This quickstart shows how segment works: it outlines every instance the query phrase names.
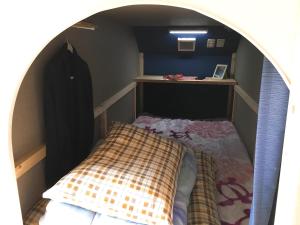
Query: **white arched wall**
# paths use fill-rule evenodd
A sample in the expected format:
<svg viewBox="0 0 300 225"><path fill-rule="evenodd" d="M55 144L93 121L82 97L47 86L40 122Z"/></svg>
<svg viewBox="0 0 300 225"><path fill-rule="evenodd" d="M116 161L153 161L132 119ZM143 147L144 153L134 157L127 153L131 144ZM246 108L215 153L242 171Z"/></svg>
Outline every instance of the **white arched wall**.
<svg viewBox="0 0 300 225"><path fill-rule="evenodd" d="M30 0L26 1L7 0L0 3L1 28L0 43L1 47L0 57L1 61L0 72L0 167L1 174L0 197L1 222L5 221L8 224L22 224L14 168L11 140L11 130L13 109L20 84L28 68L40 51L59 33L71 25L89 16L101 11L123 6L137 4L153 4L175 6L194 10L220 21L240 33L253 43L274 65L281 74L290 89L290 102L283 158L276 219L276 224L297 224L300 220L297 216L300 206L300 172L299 153L297 153L297 125L300 117L298 109L300 105L296 93L298 83L296 65L296 60L300 55L300 46L297 41L300 41L300 3L296 0L257 0L247 1L229 0L225 1L217 0L175 0L171 1L165 0L117 0L113 1L93 0L61 1L57 0L39 1Z"/></svg>

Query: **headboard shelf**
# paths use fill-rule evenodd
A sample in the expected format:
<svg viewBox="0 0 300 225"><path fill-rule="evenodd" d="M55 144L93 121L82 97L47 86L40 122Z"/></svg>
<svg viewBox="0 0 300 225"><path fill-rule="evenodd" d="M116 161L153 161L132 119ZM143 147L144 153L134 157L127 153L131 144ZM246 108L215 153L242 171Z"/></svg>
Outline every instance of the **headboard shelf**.
<svg viewBox="0 0 300 225"><path fill-rule="evenodd" d="M164 79L163 76L155 75L143 75L145 76L140 76L135 79L137 83L166 83L185 84L189 84L208 85L226 85L233 86L237 84L237 81L233 79L216 79L208 78L201 80L190 79L178 80L172 80Z"/></svg>

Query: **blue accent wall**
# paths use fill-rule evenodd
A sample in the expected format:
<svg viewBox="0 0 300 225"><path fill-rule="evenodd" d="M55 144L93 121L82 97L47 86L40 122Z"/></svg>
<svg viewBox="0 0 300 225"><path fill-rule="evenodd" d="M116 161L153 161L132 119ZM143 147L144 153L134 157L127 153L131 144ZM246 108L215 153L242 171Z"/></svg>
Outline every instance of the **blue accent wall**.
<svg viewBox="0 0 300 225"><path fill-rule="evenodd" d="M144 73L148 75L164 75L181 73L190 76L197 76L200 78L208 76L212 76L217 64L228 64L225 78L229 71L232 53L236 51L240 39L240 35L226 27L222 26L215 26L213 27L135 27L134 31L138 46L140 52L144 52ZM140 113L146 112L157 116L173 118L206 119L227 118L227 109L228 87L220 85L196 85L164 84L152 84L150 83L143 86L143 109ZM177 37L196 37L195 52L178 52L177 47ZM202 35L177 35L168 33L172 29L207 29L209 33ZM225 39L225 44L223 48L207 48L207 38L221 39Z"/></svg>
<svg viewBox="0 0 300 225"><path fill-rule="evenodd" d="M230 67L231 57L232 53L236 51L240 39L240 35L226 27L222 26L214 26L212 27L135 27L134 31L138 45L139 51L144 53L144 70L145 74L154 75L161 75L181 73L185 75L190 75L202 77L207 76L212 76L216 65L219 64L228 64L226 74ZM195 52L190 53L178 52L177 49L177 37L196 37L196 45ZM204 29L208 30L208 34L192 35L178 35L168 33L172 29ZM206 48L207 38L213 38L215 39L222 38L226 39L224 48Z"/></svg>
<svg viewBox="0 0 300 225"><path fill-rule="evenodd" d="M212 76L215 69L216 64L226 64L228 65L227 69L228 71L231 60L231 55L212 55L208 56L204 55L196 55L189 57L180 56L176 54L166 54L144 53L144 68L145 74L154 75L162 75L182 73L185 75L203 77L208 76Z"/></svg>

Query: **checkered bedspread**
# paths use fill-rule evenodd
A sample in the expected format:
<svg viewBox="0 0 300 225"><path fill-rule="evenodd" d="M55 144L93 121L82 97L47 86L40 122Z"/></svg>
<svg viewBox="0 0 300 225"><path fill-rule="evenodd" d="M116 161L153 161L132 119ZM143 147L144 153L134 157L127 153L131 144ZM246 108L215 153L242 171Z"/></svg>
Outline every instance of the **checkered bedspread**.
<svg viewBox="0 0 300 225"><path fill-rule="evenodd" d="M197 176L195 184L191 196L191 201L188 210L188 225L220 225L220 222L218 214L215 193L216 195L215 180L215 164L212 158L208 155L200 151L195 151L195 155L197 159Z"/></svg>
<svg viewBox="0 0 300 225"><path fill-rule="evenodd" d="M79 165L62 178L51 188L44 193L42 197L62 202L71 204L99 213L138 223L147 224L172 225L173 202L176 191L177 178L180 170L180 166L184 153L184 147L171 139L167 139L132 125L127 124L115 123L103 144L98 146L97 150Z"/></svg>
<svg viewBox="0 0 300 225"><path fill-rule="evenodd" d="M196 183L192 193L191 199L188 212L188 225L218 225L220 224L217 212L214 189L215 189L214 167L214 163L212 159L206 155L200 152L196 152L198 171ZM32 209L27 215L24 221L24 225L38 225L38 222L41 216L45 213L46 207L49 201L45 199L41 199Z"/></svg>

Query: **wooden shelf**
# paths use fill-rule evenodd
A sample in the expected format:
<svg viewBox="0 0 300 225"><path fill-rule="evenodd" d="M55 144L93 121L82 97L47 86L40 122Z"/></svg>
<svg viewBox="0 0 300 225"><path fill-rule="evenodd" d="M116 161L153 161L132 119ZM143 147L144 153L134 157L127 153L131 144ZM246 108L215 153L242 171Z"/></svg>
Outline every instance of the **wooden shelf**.
<svg viewBox="0 0 300 225"><path fill-rule="evenodd" d="M206 78L202 80L168 80L163 78L163 76L151 75L143 75L145 76L140 76L135 78L136 82L141 83L166 83L185 84L189 84L208 85L226 85L233 86L237 84L237 81L233 79L227 79L217 80L219 79Z"/></svg>

